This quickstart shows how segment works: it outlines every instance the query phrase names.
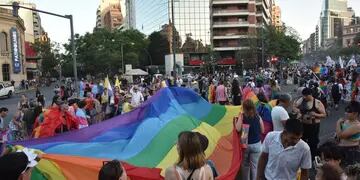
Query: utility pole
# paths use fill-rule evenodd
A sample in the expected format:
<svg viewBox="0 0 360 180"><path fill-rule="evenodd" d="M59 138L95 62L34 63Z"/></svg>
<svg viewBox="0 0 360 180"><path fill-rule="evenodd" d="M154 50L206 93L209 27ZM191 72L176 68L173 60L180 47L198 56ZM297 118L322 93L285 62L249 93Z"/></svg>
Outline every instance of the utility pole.
<svg viewBox="0 0 360 180"><path fill-rule="evenodd" d="M75 82L75 92L78 93L78 89L77 80L78 82L77 68L76 51L76 49L74 39L74 35L73 20L73 16L71 15L66 15L66 17L70 20L71 36L72 55L73 63L74 76Z"/></svg>
<svg viewBox="0 0 360 180"><path fill-rule="evenodd" d="M177 72L176 67L176 56L175 52L176 48L175 49L176 44L175 39L176 41L175 32L176 32L175 27L175 23L174 18L175 20L174 13L174 0L171 0L171 6L172 22L172 44L173 60L173 65L174 63L173 70L174 74L175 72L174 77Z"/></svg>
<svg viewBox="0 0 360 180"><path fill-rule="evenodd" d="M122 42L121 44L121 58L122 64L121 69L122 67L122 72L125 76L124 62L124 58L123 49L124 44Z"/></svg>
<svg viewBox="0 0 360 180"><path fill-rule="evenodd" d="M261 36L262 34L262 63L261 64L263 69L264 67L265 56L264 41L264 25L263 23L261 28L262 30Z"/></svg>

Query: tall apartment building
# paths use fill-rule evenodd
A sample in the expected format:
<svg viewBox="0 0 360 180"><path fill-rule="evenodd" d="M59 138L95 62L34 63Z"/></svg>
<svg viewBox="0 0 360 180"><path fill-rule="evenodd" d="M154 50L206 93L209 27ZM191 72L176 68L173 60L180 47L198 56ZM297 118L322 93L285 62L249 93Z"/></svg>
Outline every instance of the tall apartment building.
<svg viewBox="0 0 360 180"><path fill-rule="evenodd" d="M250 49L250 40L255 38L260 29L263 28L264 24L271 24L271 9L272 4L271 0L212 0L211 5L211 27L213 47L214 51L219 52L222 59L235 59L236 53L238 51ZM243 60L246 61L252 61L248 64L255 64L257 57L253 57L255 58Z"/></svg>
<svg viewBox="0 0 360 180"><path fill-rule="evenodd" d="M352 20L352 16L354 15L354 11L350 8L348 8L348 1L346 0L324 0L320 19L320 43L322 47L326 47L329 46L329 43L334 41L333 40L341 37L342 35L342 27L350 24Z"/></svg>
<svg viewBox="0 0 360 180"><path fill-rule="evenodd" d="M127 29L135 29L136 27L136 14L135 1L133 0L126 0L125 3L126 10L125 25Z"/></svg>
<svg viewBox="0 0 360 180"><path fill-rule="evenodd" d="M101 0L100 4L97 10L96 27L99 28L106 28L110 30L112 30L116 29L121 26L124 22L124 17L123 13L125 13L125 7L124 3L121 3L120 0Z"/></svg>
<svg viewBox="0 0 360 180"><path fill-rule="evenodd" d="M272 9L272 24L277 30L278 28L278 30L282 28L281 12L281 10L280 6L279 6L274 3L273 2Z"/></svg>
<svg viewBox="0 0 360 180"><path fill-rule="evenodd" d="M357 34L360 33L360 23L356 24L352 24L347 26L344 26L343 31L343 47L349 47L353 45L354 44L354 40ZM360 48L360 44L356 44L359 46Z"/></svg>

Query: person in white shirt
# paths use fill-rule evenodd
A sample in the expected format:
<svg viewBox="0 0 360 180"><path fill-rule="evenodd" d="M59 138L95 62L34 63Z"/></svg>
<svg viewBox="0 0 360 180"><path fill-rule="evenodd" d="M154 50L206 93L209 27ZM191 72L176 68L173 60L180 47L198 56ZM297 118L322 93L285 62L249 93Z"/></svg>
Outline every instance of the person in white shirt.
<svg viewBox="0 0 360 180"><path fill-rule="evenodd" d="M263 144L263 148L258 162L257 173L257 180L262 180L266 179L271 180L293 180L297 179L297 173L300 168L301 172L300 180L309 180L309 170L312 167L311 154L309 145L302 140L301 139L303 132L303 128L302 124L299 120L295 119L291 119L286 122L284 131L278 131L270 132L266 137Z"/></svg>
<svg viewBox="0 0 360 180"><path fill-rule="evenodd" d="M289 115L287 111L286 110L290 105L291 100L291 96L288 94L280 94L279 97L277 104L272 110L271 113L273 125L273 130L276 131L280 131L284 130L284 127L286 122L289 118Z"/></svg>
<svg viewBox="0 0 360 180"><path fill-rule="evenodd" d="M138 88L134 86L130 91L131 95L132 95L131 104L133 107L137 107L138 106L143 102L144 102L144 98L142 94L138 89Z"/></svg>

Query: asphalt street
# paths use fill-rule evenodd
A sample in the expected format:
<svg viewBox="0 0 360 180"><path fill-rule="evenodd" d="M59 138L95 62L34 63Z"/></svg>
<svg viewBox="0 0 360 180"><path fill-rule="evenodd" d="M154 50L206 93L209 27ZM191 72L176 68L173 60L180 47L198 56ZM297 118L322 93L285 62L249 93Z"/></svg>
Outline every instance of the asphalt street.
<svg viewBox="0 0 360 180"><path fill-rule="evenodd" d="M6 124L7 124L14 115L16 113L17 109L18 102L20 101L20 97L23 93L24 94L28 97L29 101L31 99L35 99L35 90L29 90L27 91L22 93L18 93L14 94L11 98L1 98L0 101L0 107L7 107L9 110L8 116L7 116L5 125ZM54 84L53 85L49 87L44 87L40 88L41 93L44 94L45 99L46 103L46 106L50 104L53 96L54 94Z"/></svg>

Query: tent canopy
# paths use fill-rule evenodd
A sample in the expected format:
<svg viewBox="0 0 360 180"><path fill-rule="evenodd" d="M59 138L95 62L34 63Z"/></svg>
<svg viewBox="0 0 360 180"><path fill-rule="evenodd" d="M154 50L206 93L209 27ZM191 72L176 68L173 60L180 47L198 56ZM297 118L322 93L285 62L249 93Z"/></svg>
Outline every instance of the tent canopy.
<svg viewBox="0 0 360 180"><path fill-rule="evenodd" d="M133 69L126 71L126 74L124 75L131 75L131 76L135 75L136 77L136 75L140 76L144 76L149 74L148 73L140 69Z"/></svg>

